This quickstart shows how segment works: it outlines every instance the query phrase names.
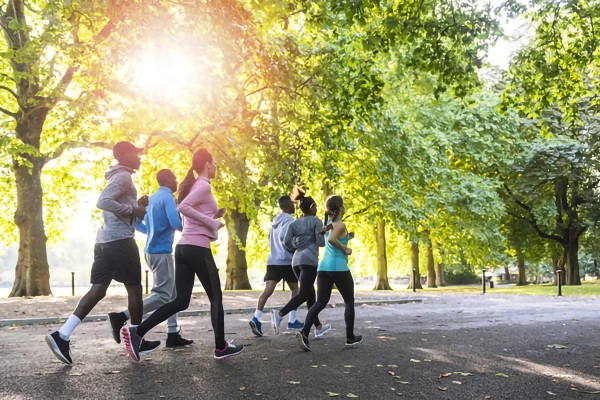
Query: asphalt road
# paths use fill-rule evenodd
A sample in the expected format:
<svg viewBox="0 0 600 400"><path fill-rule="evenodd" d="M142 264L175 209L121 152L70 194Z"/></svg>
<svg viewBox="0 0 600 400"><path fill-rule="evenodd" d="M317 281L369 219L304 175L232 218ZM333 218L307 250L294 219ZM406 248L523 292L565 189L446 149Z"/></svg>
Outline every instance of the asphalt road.
<svg viewBox="0 0 600 400"><path fill-rule="evenodd" d="M44 342L44 335L58 326L32 326L0 329L0 399L327 399L329 391L345 399L349 393L365 399L534 399L596 398L600 395L583 393L600 391L600 346L598 339L599 299L587 299L488 295L484 296L428 297L424 303L397 305L357 307L356 332L366 337L360 348L344 348L343 308L326 309L321 316L337 328L322 340L312 340L313 352L305 353L299 350L292 334L254 338L247 325L250 314L226 316L227 337L247 346L242 356L222 362L212 361L213 342L209 318L203 317L182 319L185 336L198 341L194 346L180 351L158 350L138 363L132 362L110 336L108 323L87 323L80 326L72 338L73 368L57 363ZM164 338L164 327L159 327L148 335L151 340ZM298 311L303 318L306 311Z"/></svg>

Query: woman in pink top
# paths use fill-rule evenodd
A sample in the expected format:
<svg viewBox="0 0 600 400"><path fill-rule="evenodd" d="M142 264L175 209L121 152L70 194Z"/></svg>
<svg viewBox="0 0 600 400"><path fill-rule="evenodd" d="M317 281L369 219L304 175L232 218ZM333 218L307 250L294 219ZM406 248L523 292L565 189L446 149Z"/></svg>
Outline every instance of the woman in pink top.
<svg viewBox="0 0 600 400"><path fill-rule="evenodd" d="M139 350L141 340L147 332L173 315L188 308L196 274L204 288L211 304L211 319L216 345L213 354L214 359L220 360L240 354L243 349L243 345L235 345L225 340L224 325L224 314L220 279L209 243L218 239L218 230L225 225L218 219L223 217L225 209L219 209L215 198L212 193L210 180L215 177L216 167L212 156L205 148L193 153L192 166L179 188L179 211L183 217L183 234L175 250L175 275L177 296L175 300L162 306L137 327L123 328L123 334L128 354L138 362L140 354ZM194 178L194 171L198 174L198 179Z"/></svg>

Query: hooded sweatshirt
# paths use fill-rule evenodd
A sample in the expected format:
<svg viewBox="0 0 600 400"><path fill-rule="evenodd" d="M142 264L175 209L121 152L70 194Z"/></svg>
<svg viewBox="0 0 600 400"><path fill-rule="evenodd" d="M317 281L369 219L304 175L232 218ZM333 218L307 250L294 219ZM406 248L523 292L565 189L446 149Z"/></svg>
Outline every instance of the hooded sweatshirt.
<svg viewBox="0 0 600 400"><path fill-rule="evenodd" d="M317 267L318 265L319 247L325 247L325 241L324 236L320 234L323 224L321 220L314 216L305 216L298 219L289 225L288 229L283 241L286 248L291 250L295 250L292 261L292 266L296 266L305 265Z"/></svg>
<svg viewBox="0 0 600 400"><path fill-rule="evenodd" d="M97 208L102 209L103 224L99 230L96 237L96 243L106 243L134 237L136 223L136 219L133 215L134 208L138 206L137 199L137 191L133 183L132 178L133 170L123 165L111 166L104 176L108 182L101 194L97 202Z"/></svg>
<svg viewBox="0 0 600 400"><path fill-rule="evenodd" d="M270 253L267 260L267 265L290 266L292 262L292 254L282 243L289 225L294 221L294 218L289 214L283 212L274 218L272 227L269 232L269 238Z"/></svg>
<svg viewBox="0 0 600 400"><path fill-rule="evenodd" d="M188 194L178 207L178 211L183 215L183 233L178 245L192 245L206 248L210 248L210 242L218 240L218 231L220 226L220 222L214 218L217 213L218 209L217 201L212 193L210 180L203 176L199 176Z"/></svg>

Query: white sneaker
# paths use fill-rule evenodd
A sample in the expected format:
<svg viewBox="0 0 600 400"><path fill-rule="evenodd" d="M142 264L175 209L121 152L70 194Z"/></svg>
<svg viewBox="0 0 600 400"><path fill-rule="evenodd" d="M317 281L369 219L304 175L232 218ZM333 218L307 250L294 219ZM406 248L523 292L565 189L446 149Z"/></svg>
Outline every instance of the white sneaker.
<svg viewBox="0 0 600 400"><path fill-rule="evenodd" d="M279 314L279 310L271 310L271 324L273 329L276 334L280 334L279 327L279 326L281 322L281 317Z"/></svg>

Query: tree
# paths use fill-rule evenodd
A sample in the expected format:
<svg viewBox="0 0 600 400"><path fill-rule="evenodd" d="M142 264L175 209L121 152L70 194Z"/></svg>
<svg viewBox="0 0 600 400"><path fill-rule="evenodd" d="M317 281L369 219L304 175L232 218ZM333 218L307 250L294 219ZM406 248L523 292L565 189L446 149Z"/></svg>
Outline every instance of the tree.
<svg viewBox="0 0 600 400"><path fill-rule="evenodd" d="M413 280L415 284L414 287L417 289L423 289L421 282L421 278L419 266L419 239L412 239L410 242L410 249L411 271L411 278L409 281L408 289L413 289ZM414 280L412 279L414 275Z"/></svg>
<svg viewBox="0 0 600 400"><path fill-rule="evenodd" d="M388 281L387 262L388 262L387 257L386 243L385 230L386 226L385 221L378 221L375 227L375 234L377 250L377 280L375 285L374 290L391 290L391 287Z"/></svg>

